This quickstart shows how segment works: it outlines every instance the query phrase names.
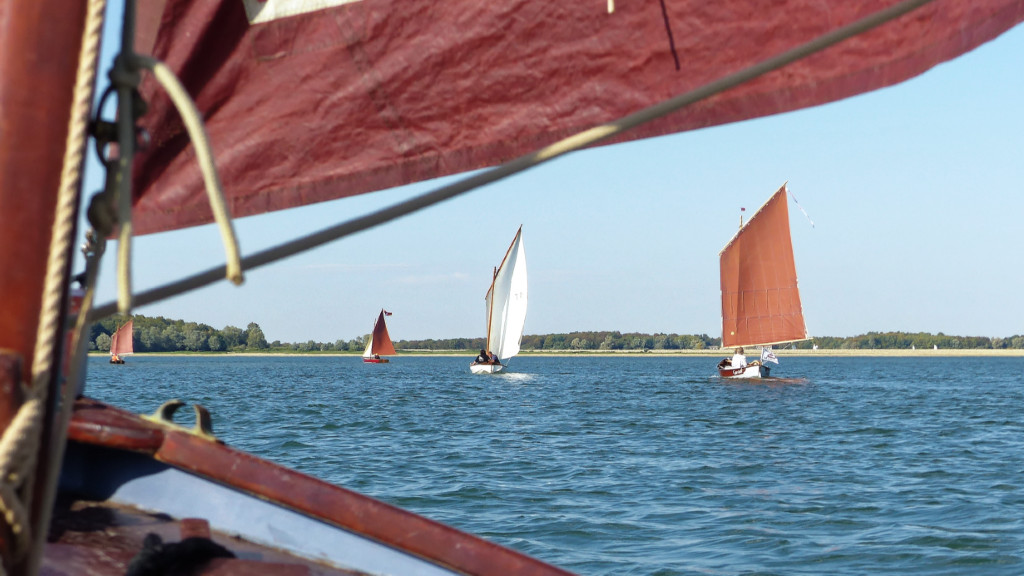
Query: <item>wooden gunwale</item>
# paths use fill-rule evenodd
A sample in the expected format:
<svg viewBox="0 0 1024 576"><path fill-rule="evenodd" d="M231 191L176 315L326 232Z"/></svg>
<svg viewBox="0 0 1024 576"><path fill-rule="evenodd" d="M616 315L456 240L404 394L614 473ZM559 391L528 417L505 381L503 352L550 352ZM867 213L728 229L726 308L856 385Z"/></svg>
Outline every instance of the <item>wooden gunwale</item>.
<svg viewBox="0 0 1024 576"><path fill-rule="evenodd" d="M79 399L76 404L68 439L77 442L150 454L155 460L287 508L467 575L516 574L542 576L564 576L572 573L541 561L369 497L313 478L219 443L176 429L165 428L122 410L89 399Z"/></svg>

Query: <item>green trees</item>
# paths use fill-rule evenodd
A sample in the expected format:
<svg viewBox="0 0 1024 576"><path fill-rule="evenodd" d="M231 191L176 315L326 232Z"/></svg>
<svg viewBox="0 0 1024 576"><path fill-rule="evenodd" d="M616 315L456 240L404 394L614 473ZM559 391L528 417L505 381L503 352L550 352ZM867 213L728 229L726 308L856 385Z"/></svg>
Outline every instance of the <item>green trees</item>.
<svg viewBox="0 0 1024 576"><path fill-rule="evenodd" d="M134 318L133 340L136 352L175 352L179 351L198 352L236 351L252 349L265 350L269 347L261 328L254 322L249 324L245 331L233 326L227 326L222 330L218 330L206 324L169 319L162 317L148 317L137 314ZM114 316L95 323L90 330L90 348L105 351L109 351L111 336L118 326L123 325L127 318L120 316Z"/></svg>
<svg viewBox="0 0 1024 576"><path fill-rule="evenodd" d="M247 326L246 335L247 346L249 349L262 350L266 350L269 346L263 333L259 326L254 321Z"/></svg>
<svg viewBox="0 0 1024 576"><path fill-rule="evenodd" d="M111 342L111 336L106 334L101 333L95 340L95 345L96 349L106 352L110 350Z"/></svg>
<svg viewBox="0 0 1024 576"><path fill-rule="evenodd" d="M244 330L230 325L218 330L206 324L164 318L135 315L133 339L136 352L252 352L256 351L341 352L362 352L369 335L359 335L350 340L337 339L333 342L316 342L312 340L296 343L269 342L257 322L250 322ZM700 350L720 347L720 339L704 334L664 334L623 333L616 331L587 331L523 336L521 348L526 351ZM819 336L810 341L795 343L794 348L809 349L816 345L822 349L956 349L1024 349L1024 335L996 338L923 333L891 332L870 332L859 336L845 337ZM485 346L484 338L452 338L448 339L404 340L394 342L396 350L459 351L475 352ZM96 323L89 330L89 346L91 350L109 351L112 333L127 321L126 317L114 316Z"/></svg>

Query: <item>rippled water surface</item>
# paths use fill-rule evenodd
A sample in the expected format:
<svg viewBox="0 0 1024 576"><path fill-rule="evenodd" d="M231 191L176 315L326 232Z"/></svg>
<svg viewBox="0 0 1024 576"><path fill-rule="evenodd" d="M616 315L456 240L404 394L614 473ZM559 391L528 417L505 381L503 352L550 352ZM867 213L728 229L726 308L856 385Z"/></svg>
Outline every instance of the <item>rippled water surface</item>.
<svg viewBox="0 0 1024 576"><path fill-rule="evenodd" d="M475 376L468 373L469 357L396 357L389 365L364 365L358 357L135 357L120 367L92 357L86 394L137 412L151 413L164 399L177 398L209 407L217 434L229 444L328 481L351 488L583 574L1024 574L1024 358L784 358L775 373L787 379L754 384L725 382L713 377L715 358L516 358L507 375Z"/></svg>

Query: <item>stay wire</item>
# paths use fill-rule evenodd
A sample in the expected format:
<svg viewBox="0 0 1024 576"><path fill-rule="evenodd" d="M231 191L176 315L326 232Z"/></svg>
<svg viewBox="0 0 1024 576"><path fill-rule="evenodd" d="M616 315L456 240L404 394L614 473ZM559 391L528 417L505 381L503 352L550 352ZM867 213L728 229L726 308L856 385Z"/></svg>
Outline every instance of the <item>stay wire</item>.
<svg viewBox="0 0 1024 576"><path fill-rule="evenodd" d="M850 38L882 25L934 1L930 0L905 0L899 3L740 71L612 122L594 127L489 170L385 208L243 258L242 268L249 270L283 259L413 213L513 175L582 148L594 145L635 127L660 118L814 54ZM226 267L219 266L135 295L134 302L138 306L154 303L215 283L226 275ZM117 303L108 303L96 308L88 317L91 322L116 313Z"/></svg>

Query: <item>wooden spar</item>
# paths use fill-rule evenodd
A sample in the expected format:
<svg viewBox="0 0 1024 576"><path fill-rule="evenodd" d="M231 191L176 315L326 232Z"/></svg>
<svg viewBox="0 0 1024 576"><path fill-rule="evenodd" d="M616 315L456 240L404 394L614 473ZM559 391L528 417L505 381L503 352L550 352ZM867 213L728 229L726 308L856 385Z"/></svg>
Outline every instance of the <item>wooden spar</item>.
<svg viewBox="0 0 1024 576"><path fill-rule="evenodd" d="M492 281L488 293L490 297L488 301L487 324L487 330L485 336L485 351L489 357L491 351L490 346L490 338L494 299L494 285L498 271L498 267L494 267L492 273Z"/></svg>
<svg viewBox="0 0 1024 576"><path fill-rule="evenodd" d="M14 376L28 387L35 348L39 339L53 338L62 343L61 334L37 334L43 305L46 270L68 136L76 78L85 25L87 4L32 0L9 0L0 12L0 24L5 32L0 37L0 115L4 136L0 141L0 271L0 302L4 302L0 320L0 349L6 363L20 364L21 370L6 369L0 379ZM45 384L48 390L39 455L29 513L29 527L33 530L48 519L51 510L43 510L43 487L50 472L45 446L50 445L61 352L60 344L48 360L51 378ZM31 570L29 555L13 560L9 525L0 521L0 544L4 565L10 574L24 574ZM0 414L0 429L6 429L22 400L12 381L0 386L0 404L8 405ZM64 323L58 321L54 332L59 332ZM70 270L63 270L65 280Z"/></svg>

